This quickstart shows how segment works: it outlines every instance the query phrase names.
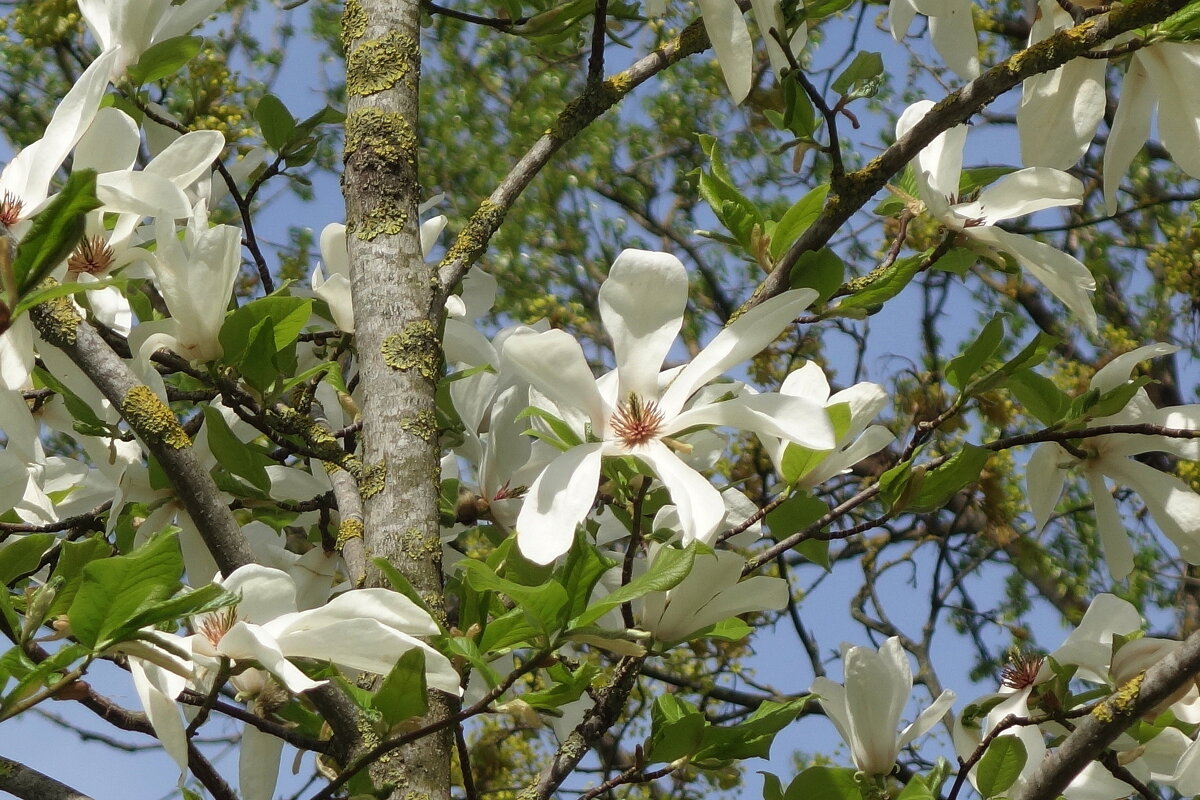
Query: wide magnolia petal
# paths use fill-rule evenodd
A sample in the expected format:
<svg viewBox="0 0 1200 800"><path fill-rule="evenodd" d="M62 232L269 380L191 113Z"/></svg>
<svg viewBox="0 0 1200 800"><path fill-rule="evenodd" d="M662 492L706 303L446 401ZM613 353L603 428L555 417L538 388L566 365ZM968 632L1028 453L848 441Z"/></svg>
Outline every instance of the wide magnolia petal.
<svg viewBox="0 0 1200 800"><path fill-rule="evenodd" d="M448 221L447 217L443 215L439 215L420 223L419 235L422 251L422 255L427 258L433 250L442 231L445 227Z"/></svg>
<svg viewBox="0 0 1200 800"><path fill-rule="evenodd" d="M1135 490L1141 498L1157 525L1179 549L1181 557L1190 564L1200 564L1200 496L1175 476L1160 471L1146 464L1130 459L1104 460L1103 469L1113 479Z"/></svg>
<svg viewBox="0 0 1200 800"><path fill-rule="evenodd" d="M128 114L114 107L106 107L99 110L88 128L75 147L72 158L73 170L91 169L101 173L131 169L136 162L141 141L137 124Z"/></svg>
<svg viewBox="0 0 1200 800"><path fill-rule="evenodd" d="M627 249L616 258L599 292L599 308L604 327L612 340L620 385L619 396L622 400L632 391L644 399L658 396L658 377L668 353L680 331L687 302L688 282L685 266L674 256L666 253Z"/></svg>
<svg viewBox="0 0 1200 800"><path fill-rule="evenodd" d="M286 572L256 564L249 564L238 568L219 582L227 591L242 596L237 608L238 618L253 623L265 623L282 616L296 611L295 590L294 581Z"/></svg>
<svg viewBox="0 0 1200 800"><path fill-rule="evenodd" d="M684 544L698 540L710 545L712 535L716 532L725 516L724 502L718 490L705 478L683 462L661 442L655 440L638 447L631 453L645 462L668 490L679 514Z"/></svg>
<svg viewBox="0 0 1200 800"><path fill-rule="evenodd" d="M310 283L315 295L326 302L335 325L344 332L354 333L355 325L350 284L348 277L344 274L334 273L326 278L319 263L314 268L310 278Z"/></svg>
<svg viewBox="0 0 1200 800"><path fill-rule="evenodd" d="M209 173L225 145L224 135L216 131L192 131L176 139L146 165L145 171L165 178L180 188L186 188L203 176Z"/></svg>
<svg viewBox="0 0 1200 800"><path fill-rule="evenodd" d="M779 389L780 394L804 398L816 403L824 405L830 396L830 387L824 371L816 362L806 361L802 366L789 373L785 378Z"/></svg>
<svg viewBox="0 0 1200 800"><path fill-rule="evenodd" d="M1160 98L1166 99L1159 104L1158 131L1163 144L1179 167L1193 177L1200 177L1200 93L1195 90L1200 77L1200 48L1195 43L1159 42L1138 52L1135 56L1144 64ZM1122 100L1127 90L1122 89Z"/></svg>
<svg viewBox="0 0 1200 800"><path fill-rule="evenodd" d="M1159 99L1159 95L1139 54L1135 53L1126 74L1120 99L1105 148L1103 163L1104 194L1106 213L1111 215L1117 211L1117 191L1126 172L1150 135L1153 110Z"/></svg>
<svg viewBox="0 0 1200 800"><path fill-rule="evenodd" d="M1083 470L1092 497L1095 510L1096 524L1106 562L1114 579L1119 580L1127 576L1133 569L1133 548L1114 499L1109 491L1101 473L1093 468Z"/></svg>
<svg viewBox="0 0 1200 800"><path fill-rule="evenodd" d="M1053 71L1027 80L1023 88L1023 97L1016 113L1023 162L1028 165L1065 169L1074 165L1088 148L1104 112L1106 99L1104 75L1107 63L1104 59L1078 58Z"/></svg>
<svg viewBox="0 0 1200 800"><path fill-rule="evenodd" d="M147 171L124 170L102 174L97 177L97 197L104 203L106 211L117 213L132 213L144 216L162 216L174 219L189 216L192 211L192 206L180 188L170 181Z"/></svg>
<svg viewBox="0 0 1200 800"><path fill-rule="evenodd" d="M757 576L737 582L717 594L707 603L695 610L692 617L693 631L745 613L769 610L782 610L787 604L789 595L787 582L779 578L764 576ZM743 560L735 554L730 553L721 555L734 555L738 562L745 564Z"/></svg>
<svg viewBox="0 0 1200 800"><path fill-rule="evenodd" d="M1137 610L1128 602L1111 594L1103 593L1094 598L1077 627L1051 656L1061 665L1075 665L1079 667L1079 678L1103 684L1108 673L1113 635L1126 636L1141 629L1142 619Z"/></svg>
<svg viewBox="0 0 1200 800"><path fill-rule="evenodd" d="M740 104L748 94L751 87L753 66L753 46L743 14L734 0L699 0L703 23L712 45L724 77L735 104Z"/></svg>
<svg viewBox="0 0 1200 800"><path fill-rule="evenodd" d="M1089 388L1104 394L1128 382L1135 367L1139 364L1150 359L1172 354L1179 351L1180 347L1165 343L1156 343L1136 348L1113 358L1096 372L1089 383Z"/></svg>
<svg viewBox="0 0 1200 800"><path fill-rule="evenodd" d="M369 619L410 635L436 635L440 630L428 613L409 598L398 592L380 588L363 588L342 593L323 606L291 617L285 626L267 624L267 627L280 636L334 625L359 619Z"/></svg>
<svg viewBox="0 0 1200 800"><path fill-rule="evenodd" d="M913 0L893 0L889 3L888 12L889 29L894 40L900 42L907 32L917 12L917 8Z"/></svg>
<svg viewBox="0 0 1200 800"><path fill-rule="evenodd" d="M1077 205L1081 202L1084 187L1079 180L1064 172L1046 167L1029 167L1005 176L983 190L976 201L954 207L953 211L960 216L970 219L983 219L986 225L1055 207Z"/></svg>
<svg viewBox="0 0 1200 800"><path fill-rule="evenodd" d="M816 695L819 703L825 712L827 717L834 725L844 742L851 743L852 737L852 725L846 702L846 689L841 685L824 676L814 678L811 688L811 692Z"/></svg>
<svg viewBox="0 0 1200 800"><path fill-rule="evenodd" d="M568 551L574 540L576 526L584 519L594 503L599 480L603 445L596 443L572 448L564 452L548 465L529 488L516 523L518 545L523 556L537 563L547 564Z"/></svg>
<svg viewBox="0 0 1200 800"><path fill-rule="evenodd" d="M966 229L967 236L1009 253L1071 311L1078 317L1088 331L1093 333L1097 332L1097 318L1088 293L1095 290L1095 280L1087 267L1073 257L1049 245L1018 234L991 227L979 227Z"/></svg>
<svg viewBox="0 0 1200 800"><path fill-rule="evenodd" d="M912 723L904 728L898 737L897 744L901 748L928 732L939 722L950 709L957 697L956 693L951 690L944 690L929 707L925 708Z"/></svg>
<svg viewBox="0 0 1200 800"><path fill-rule="evenodd" d="M540 333L524 332L511 336L505 341L503 359L517 369L524 379L558 405L570 409L579 409L588 415L597 434L602 435L607 419L605 407L579 342L565 331L556 329Z"/></svg>
<svg viewBox="0 0 1200 800"><path fill-rule="evenodd" d="M34 329L29 315L23 315L12 321L11 326L0 337L0 387L10 390L19 390L28 385L35 361L33 346Z"/></svg>
<svg viewBox="0 0 1200 800"><path fill-rule="evenodd" d="M236 660L255 660L292 692L300 693L322 685L325 681L314 681L286 659L278 644L273 637L266 636L258 626L237 621L220 640L213 654L227 657Z"/></svg>
<svg viewBox="0 0 1200 800"><path fill-rule="evenodd" d="M738 396L723 402L710 404L685 411L669 421L664 434L681 431L699 425L735 428L798 443L814 450L832 450L835 446L834 430L824 406L804 398L771 393Z"/></svg>
<svg viewBox="0 0 1200 800"><path fill-rule="evenodd" d="M1062 493L1065 483L1065 474L1058 463L1067 455L1058 445L1048 442L1038 444L1027 462L1026 473L1027 496L1035 522L1035 530L1040 531L1047 524Z"/></svg>
<svg viewBox="0 0 1200 800"><path fill-rule="evenodd" d="M269 800L273 798L278 776L279 766L284 743L282 739L262 731L251 725L244 725L239 750L239 784L242 800Z"/></svg>
<svg viewBox="0 0 1200 800"><path fill-rule="evenodd" d="M898 669L898 662L892 652L899 645L898 640L893 647L887 643L877 652L865 647L852 647L846 654L844 661L847 706L853 727L853 738L851 743L858 769L873 775L884 775L891 772L898 752L896 728L911 691L911 671L907 676ZM907 660L900 653L904 666L908 669Z"/></svg>
<svg viewBox="0 0 1200 800"><path fill-rule="evenodd" d="M882 450L895 440L895 435L883 426L870 426L850 445L841 451L832 453L817 465L799 478L797 485L805 487L817 486L830 478L843 473L867 457Z"/></svg>
<svg viewBox="0 0 1200 800"><path fill-rule="evenodd" d="M696 390L717 376L757 354L778 337L787 326L816 299L817 293L809 288L785 292L767 300L743 314L723 329L677 376L662 396L660 407L668 417L678 414Z"/></svg>
<svg viewBox="0 0 1200 800"><path fill-rule="evenodd" d="M978 43L972 17L972 2L955 2L946 4L946 13L929 17L931 37L935 48L950 69L963 80L972 80L979 75Z"/></svg>

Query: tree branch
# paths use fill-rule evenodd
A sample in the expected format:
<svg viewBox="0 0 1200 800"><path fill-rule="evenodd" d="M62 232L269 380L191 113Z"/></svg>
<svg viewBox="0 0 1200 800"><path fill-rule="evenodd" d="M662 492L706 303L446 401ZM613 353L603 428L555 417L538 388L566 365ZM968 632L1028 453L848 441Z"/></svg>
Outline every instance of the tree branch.
<svg viewBox="0 0 1200 800"><path fill-rule="evenodd" d="M92 800L92 798L55 779L21 763L4 757L0 757L0 791L7 792L22 800Z"/></svg>

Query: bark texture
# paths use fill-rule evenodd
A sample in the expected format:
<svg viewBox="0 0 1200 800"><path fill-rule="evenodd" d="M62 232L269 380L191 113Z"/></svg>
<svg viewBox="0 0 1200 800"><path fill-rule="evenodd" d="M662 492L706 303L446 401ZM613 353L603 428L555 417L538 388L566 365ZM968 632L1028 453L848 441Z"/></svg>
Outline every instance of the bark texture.
<svg viewBox="0 0 1200 800"><path fill-rule="evenodd" d="M441 360L437 334L440 310L433 308L437 280L433 268L425 264L420 247L418 207L422 194L418 179L419 3L415 0L347 0L343 16L343 42L347 66L347 109L344 181L353 302L362 391L364 470L358 486L363 499L364 535L368 557L382 557L399 568L432 609L443 608L437 503L439 468L434 393ZM393 799L418 800L449 798L451 732L447 730L415 742L376 764L371 773L378 786L391 786ZM427 725L449 714L446 697L431 696ZM367 585L382 585L382 576L373 568L368 574Z"/></svg>

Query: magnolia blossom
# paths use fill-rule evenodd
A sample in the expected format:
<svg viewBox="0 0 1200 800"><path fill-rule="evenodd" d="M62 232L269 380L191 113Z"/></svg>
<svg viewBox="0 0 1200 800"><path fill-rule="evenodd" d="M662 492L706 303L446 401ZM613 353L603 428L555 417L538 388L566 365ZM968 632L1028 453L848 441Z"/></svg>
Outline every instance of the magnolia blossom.
<svg viewBox="0 0 1200 800"><path fill-rule="evenodd" d="M152 45L174 37L185 35L224 5L225 0L185 0L181 3L168 0L79 0L78 5L85 22L105 53L114 55L110 68L111 78L115 80L122 76L129 65L137 62L143 52Z"/></svg>
<svg viewBox="0 0 1200 800"><path fill-rule="evenodd" d="M667 643L684 641L697 631L740 614L766 610L779 610L786 606L789 597L787 582L779 578L755 576L742 581L741 575L746 559L736 553L725 551L698 554L688 575L679 585L669 591L649 593L641 602L640 626L652 633L655 639Z"/></svg>
<svg viewBox="0 0 1200 800"><path fill-rule="evenodd" d="M888 11L890 30L895 41L900 42L906 34L916 14L920 13L928 17L930 33L934 47L950 69L964 80L972 80L979 76L978 44L972 17L973 4L968 0L891 0Z"/></svg>
<svg viewBox="0 0 1200 800"><path fill-rule="evenodd" d="M831 452L815 452L781 440L764 438L764 443L778 474L788 481L804 487L816 486L848 469L866 457L884 448L894 440L894 435L881 425L868 425L890 401L886 393L878 384L862 382L831 395L828 380L816 362L806 362L799 368L788 374L780 388L780 393L789 396L802 397L824 406L830 415L836 436L835 449Z"/></svg>
<svg viewBox="0 0 1200 800"><path fill-rule="evenodd" d="M898 637L890 637L878 651L859 646L843 648L844 686L824 677L817 677L812 687L826 713L850 748L857 769L872 775L885 775L891 772L901 749L928 731L943 717L955 700L955 693L946 689L914 721L897 734L896 729L903 711L911 698L913 678L908 658Z"/></svg>
<svg viewBox="0 0 1200 800"><path fill-rule="evenodd" d="M1105 477L1136 490L1158 527L1179 548L1181 556L1190 563L1200 564L1200 496L1178 478L1131 458L1141 453L1158 451L1193 460L1200 458L1200 440L1137 434L1109 434L1080 440L1078 450L1087 455L1082 460L1056 443L1046 442L1036 448L1027 465L1027 482L1030 505L1038 530L1046 525L1064 488L1067 468L1080 467L1094 501L1097 530L1111 574L1118 579L1128 576L1133 567L1133 550L1116 502L1105 482ZM1200 404L1156 409L1144 391L1139 391L1122 410L1111 416L1090 420L1088 427L1144 423L1189 430L1200 428ZM1125 383L1138 362L1177 351L1178 347L1155 343L1116 357L1093 376L1090 388L1103 394Z"/></svg>
<svg viewBox="0 0 1200 800"><path fill-rule="evenodd" d="M505 361L554 404L584 442L558 455L532 483L517 521L518 543L525 557L546 564L569 550L577 526L592 508L604 456L634 456L666 486L678 508L684 541L709 537L726 514L718 489L679 457L677 436L701 425L740 428L797 442L817 450L833 449L833 431L823 407L808 400L775 394L743 395L726 400L696 395L717 376L761 350L816 297L812 290L795 290L766 301L732 322L684 368L664 374L660 371L682 323L687 300L687 274L681 262L669 254L627 249L619 255L599 293L601 317L614 346L616 370L599 383L593 378L579 342L565 331L519 332L505 341Z"/></svg>
<svg viewBox="0 0 1200 800"><path fill-rule="evenodd" d="M1135 156L1150 135L1151 119L1158 107L1158 135L1178 166L1194 177L1200 177L1200 98L1194 88L1200 77L1200 44L1156 41L1133 51L1104 155L1104 191L1107 214L1116 213L1116 189ZM1077 58L1048 73L1032 76L1025 81L1017 117L1023 160L1028 165L1070 168L1090 146L1107 105L1105 78L1109 60L1102 58ZM1054 0L1042 0L1039 17L1031 29L1030 43L1039 41L1074 22ZM1105 43L1108 48L1120 41Z"/></svg>
<svg viewBox="0 0 1200 800"><path fill-rule="evenodd" d="M1042 283L1093 332L1097 330L1096 314L1086 293L1095 289L1095 281L1088 269L1076 259L1047 244L995 227L999 222L1050 208L1075 205L1081 202L1083 187L1078 180L1060 170L1043 167L1031 167L1011 173L983 190L973 202L960 202L958 195L967 127L959 125L942 133L918 154L916 161L916 179L920 197L930 214L949 229L959 231L969 244L987 253L1006 252ZM921 101L907 108L897 122L897 138L906 135L934 106L931 101Z"/></svg>

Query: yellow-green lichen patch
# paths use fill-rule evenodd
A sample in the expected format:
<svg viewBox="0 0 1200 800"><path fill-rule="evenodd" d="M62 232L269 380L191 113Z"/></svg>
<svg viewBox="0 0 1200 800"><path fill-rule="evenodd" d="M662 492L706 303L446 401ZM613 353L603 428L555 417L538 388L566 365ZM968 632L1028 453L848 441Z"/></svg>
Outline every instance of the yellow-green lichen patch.
<svg viewBox="0 0 1200 800"><path fill-rule="evenodd" d="M418 528L408 528L400 537L400 550L405 556L414 561L423 561L441 553L441 545L439 536L428 536L424 534Z"/></svg>
<svg viewBox="0 0 1200 800"><path fill-rule="evenodd" d="M363 240L370 240L381 234L396 235L402 232L409 218L407 208L415 203L411 188L416 180L417 138L410 123L402 114L363 107L351 113L346 122L345 164L361 190L352 196L347 223L349 232Z"/></svg>
<svg viewBox="0 0 1200 800"><path fill-rule="evenodd" d="M1102 722L1107 723L1117 718L1129 715L1140 692L1140 688L1144 678L1144 673L1139 673L1120 687L1092 711L1093 716Z"/></svg>
<svg viewBox="0 0 1200 800"><path fill-rule="evenodd" d="M161 443L173 449L179 450L191 446L191 441L171 410L166 406L150 388L144 385L138 385L128 391L120 404L120 412L136 433L148 443Z"/></svg>
<svg viewBox="0 0 1200 800"><path fill-rule="evenodd" d="M31 317L37 330L46 341L60 347L70 347L76 343L78 327L83 321L70 297L60 296L39 304L30 311Z"/></svg>
<svg viewBox="0 0 1200 800"><path fill-rule="evenodd" d="M470 263L484 251L491 236L500 226L505 217L507 209L486 199L480 205L443 259L443 264L451 264L459 261Z"/></svg>
<svg viewBox="0 0 1200 800"><path fill-rule="evenodd" d="M418 320L407 325L398 333L388 336L382 344L381 351L386 364L394 370L415 370L423 377L430 381L436 380L440 358L437 336L433 325L427 320Z"/></svg>
<svg viewBox="0 0 1200 800"><path fill-rule="evenodd" d="M372 497L384 489L386 481L386 468L383 462L364 467L358 478L358 482L360 495L364 500Z"/></svg>
<svg viewBox="0 0 1200 800"><path fill-rule="evenodd" d="M365 41L350 51L347 58L347 93L353 96L368 96L389 89L410 74L415 75L419 64L419 49L411 37L396 31L391 31L382 37Z"/></svg>
<svg viewBox="0 0 1200 800"><path fill-rule="evenodd" d="M431 410L424 410L417 413L414 417L402 419L399 425L403 430L427 442L433 441L437 434L437 425L436 414Z"/></svg>
<svg viewBox="0 0 1200 800"><path fill-rule="evenodd" d="M335 544L336 548L340 550L345 546L348 541L355 538L360 539L364 539L364 524L362 519L355 516L344 518L341 522Z"/></svg>
<svg viewBox="0 0 1200 800"><path fill-rule="evenodd" d="M343 48L349 50L350 41L363 37L367 29L367 19L366 14L359 0L346 0L341 20L342 24L342 36Z"/></svg>

